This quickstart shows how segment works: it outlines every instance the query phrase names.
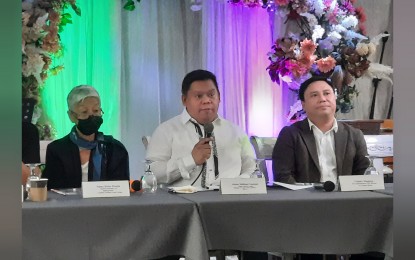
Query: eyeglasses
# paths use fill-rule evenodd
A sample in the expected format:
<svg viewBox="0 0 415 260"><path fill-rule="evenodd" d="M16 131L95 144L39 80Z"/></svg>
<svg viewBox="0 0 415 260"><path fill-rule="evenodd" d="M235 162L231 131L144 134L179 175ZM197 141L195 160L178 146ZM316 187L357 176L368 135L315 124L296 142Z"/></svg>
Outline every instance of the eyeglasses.
<svg viewBox="0 0 415 260"><path fill-rule="evenodd" d="M92 114L88 111L83 111L79 113L77 113L73 111L70 112L77 116L78 119L85 119L90 118L88 117L92 115L94 116L102 116L104 113L105 112L101 109L95 111L94 110Z"/></svg>

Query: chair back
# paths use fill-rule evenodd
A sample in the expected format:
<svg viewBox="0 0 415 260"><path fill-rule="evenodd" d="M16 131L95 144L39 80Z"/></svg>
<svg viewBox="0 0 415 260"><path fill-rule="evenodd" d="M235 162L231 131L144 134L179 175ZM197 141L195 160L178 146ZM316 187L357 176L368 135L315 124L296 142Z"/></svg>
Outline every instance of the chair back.
<svg viewBox="0 0 415 260"><path fill-rule="evenodd" d="M269 179L268 176L268 171L266 165L266 161L268 160L272 160L272 155L273 151L277 138L275 137L266 137L250 136L250 141L255 151L256 157L258 159L264 159L264 161L260 163L260 170L264 173L267 183Z"/></svg>

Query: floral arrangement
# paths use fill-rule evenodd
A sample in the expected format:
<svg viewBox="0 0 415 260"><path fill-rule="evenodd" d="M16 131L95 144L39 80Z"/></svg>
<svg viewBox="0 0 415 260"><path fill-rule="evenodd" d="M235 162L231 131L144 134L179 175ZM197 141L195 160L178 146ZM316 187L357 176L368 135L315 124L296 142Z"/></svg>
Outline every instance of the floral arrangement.
<svg viewBox="0 0 415 260"><path fill-rule="evenodd" d="M291 21L297 24L298 32L289 32L287 36L277 39L268 55L270 64L267 68L272 81L277 82L281 85L285 82L291 90L297 92L301 83L313 75L320 75L330 77L337 91L337 106L341 113L348 113L353 107L353 100L358 94L356 87L351 85L355 79L366 75L372 77L391 79L387 76L393 72L391 67L373 63L370 60L375 52L380 39L389 35L385 34L378 35L369 41L364 24L366 17L363 7L354 7L355 0L260 0L229 0L228 2L235 4L242 4L249 7L261 6L286 18L286 22ZM298 120L305 117L300 101L297 101L290 109L288 120Z"/></svg>
<svg viewBox="0 0 415 260"><path fill-rule="evenodd" d="M62 64L54 65L53 62L54 58L59 57L63 53L59 35L65 25L72 23L71 14L63 12L70 6L74 10L76 14L81 15L81 11L76 5L75 0L24 0L22 3L22 92L23 98L31 98L35 100L38 105L40 102L40 89L49 75L55 75L64 68ZM39 129L53 128L47 121L44 125L38 125ZM41 110L36 106L34 118L39 118ZM47 136L54 133L53 129L44 135Z"/></svg>

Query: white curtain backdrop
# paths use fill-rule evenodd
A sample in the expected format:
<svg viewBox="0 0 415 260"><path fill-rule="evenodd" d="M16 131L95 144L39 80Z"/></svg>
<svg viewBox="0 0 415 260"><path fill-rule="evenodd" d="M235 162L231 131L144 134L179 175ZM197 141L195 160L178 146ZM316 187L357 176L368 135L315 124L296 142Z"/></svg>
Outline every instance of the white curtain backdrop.
<svg viewBox="0 0 415 260"><path fill-rule="evenodd" d="M220 114L241 127L250 135L271 136L277 135L283 125L281 90L278 85L271 81L266 68L269 64L267 54L272 44L272 27L269 22L269 15L265 9L259 8L246 8L242 6L234 6L222 1L204 1L203 12L203 36L205 40L203 46L204 63L208 69L217 75L222 100Z"/></svg>
<svg viewBox="0 0 415 260"><path fill-rule="evenodd" d="M145 155L144 147L141 141L142 136L151 134L160 123L180 113L183 108L181 102L181 82L186 73L194 69L202 68L200 47L201 37L201 12L194 12L190 10L189 1L141 1L133 12L124 11L122 18L122 63L120 68L122 73L121 92L121 138L130 154L130 168L132 179L142 175L144 168L143 162Z"/></svg>

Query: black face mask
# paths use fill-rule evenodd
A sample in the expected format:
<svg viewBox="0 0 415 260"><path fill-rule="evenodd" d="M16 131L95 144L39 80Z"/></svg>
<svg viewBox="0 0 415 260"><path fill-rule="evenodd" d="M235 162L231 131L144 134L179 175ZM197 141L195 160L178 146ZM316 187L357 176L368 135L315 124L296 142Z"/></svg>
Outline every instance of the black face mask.
<svg viewBox="0 0 415 260"><path fill-rule="evenodd" d="M96 133L100 127L103 122L103 120L101 116L92 116L94 115L90 116L86 119L78 119L78 122L77 127L80 132L85 135L90 135Z"/></svg>

